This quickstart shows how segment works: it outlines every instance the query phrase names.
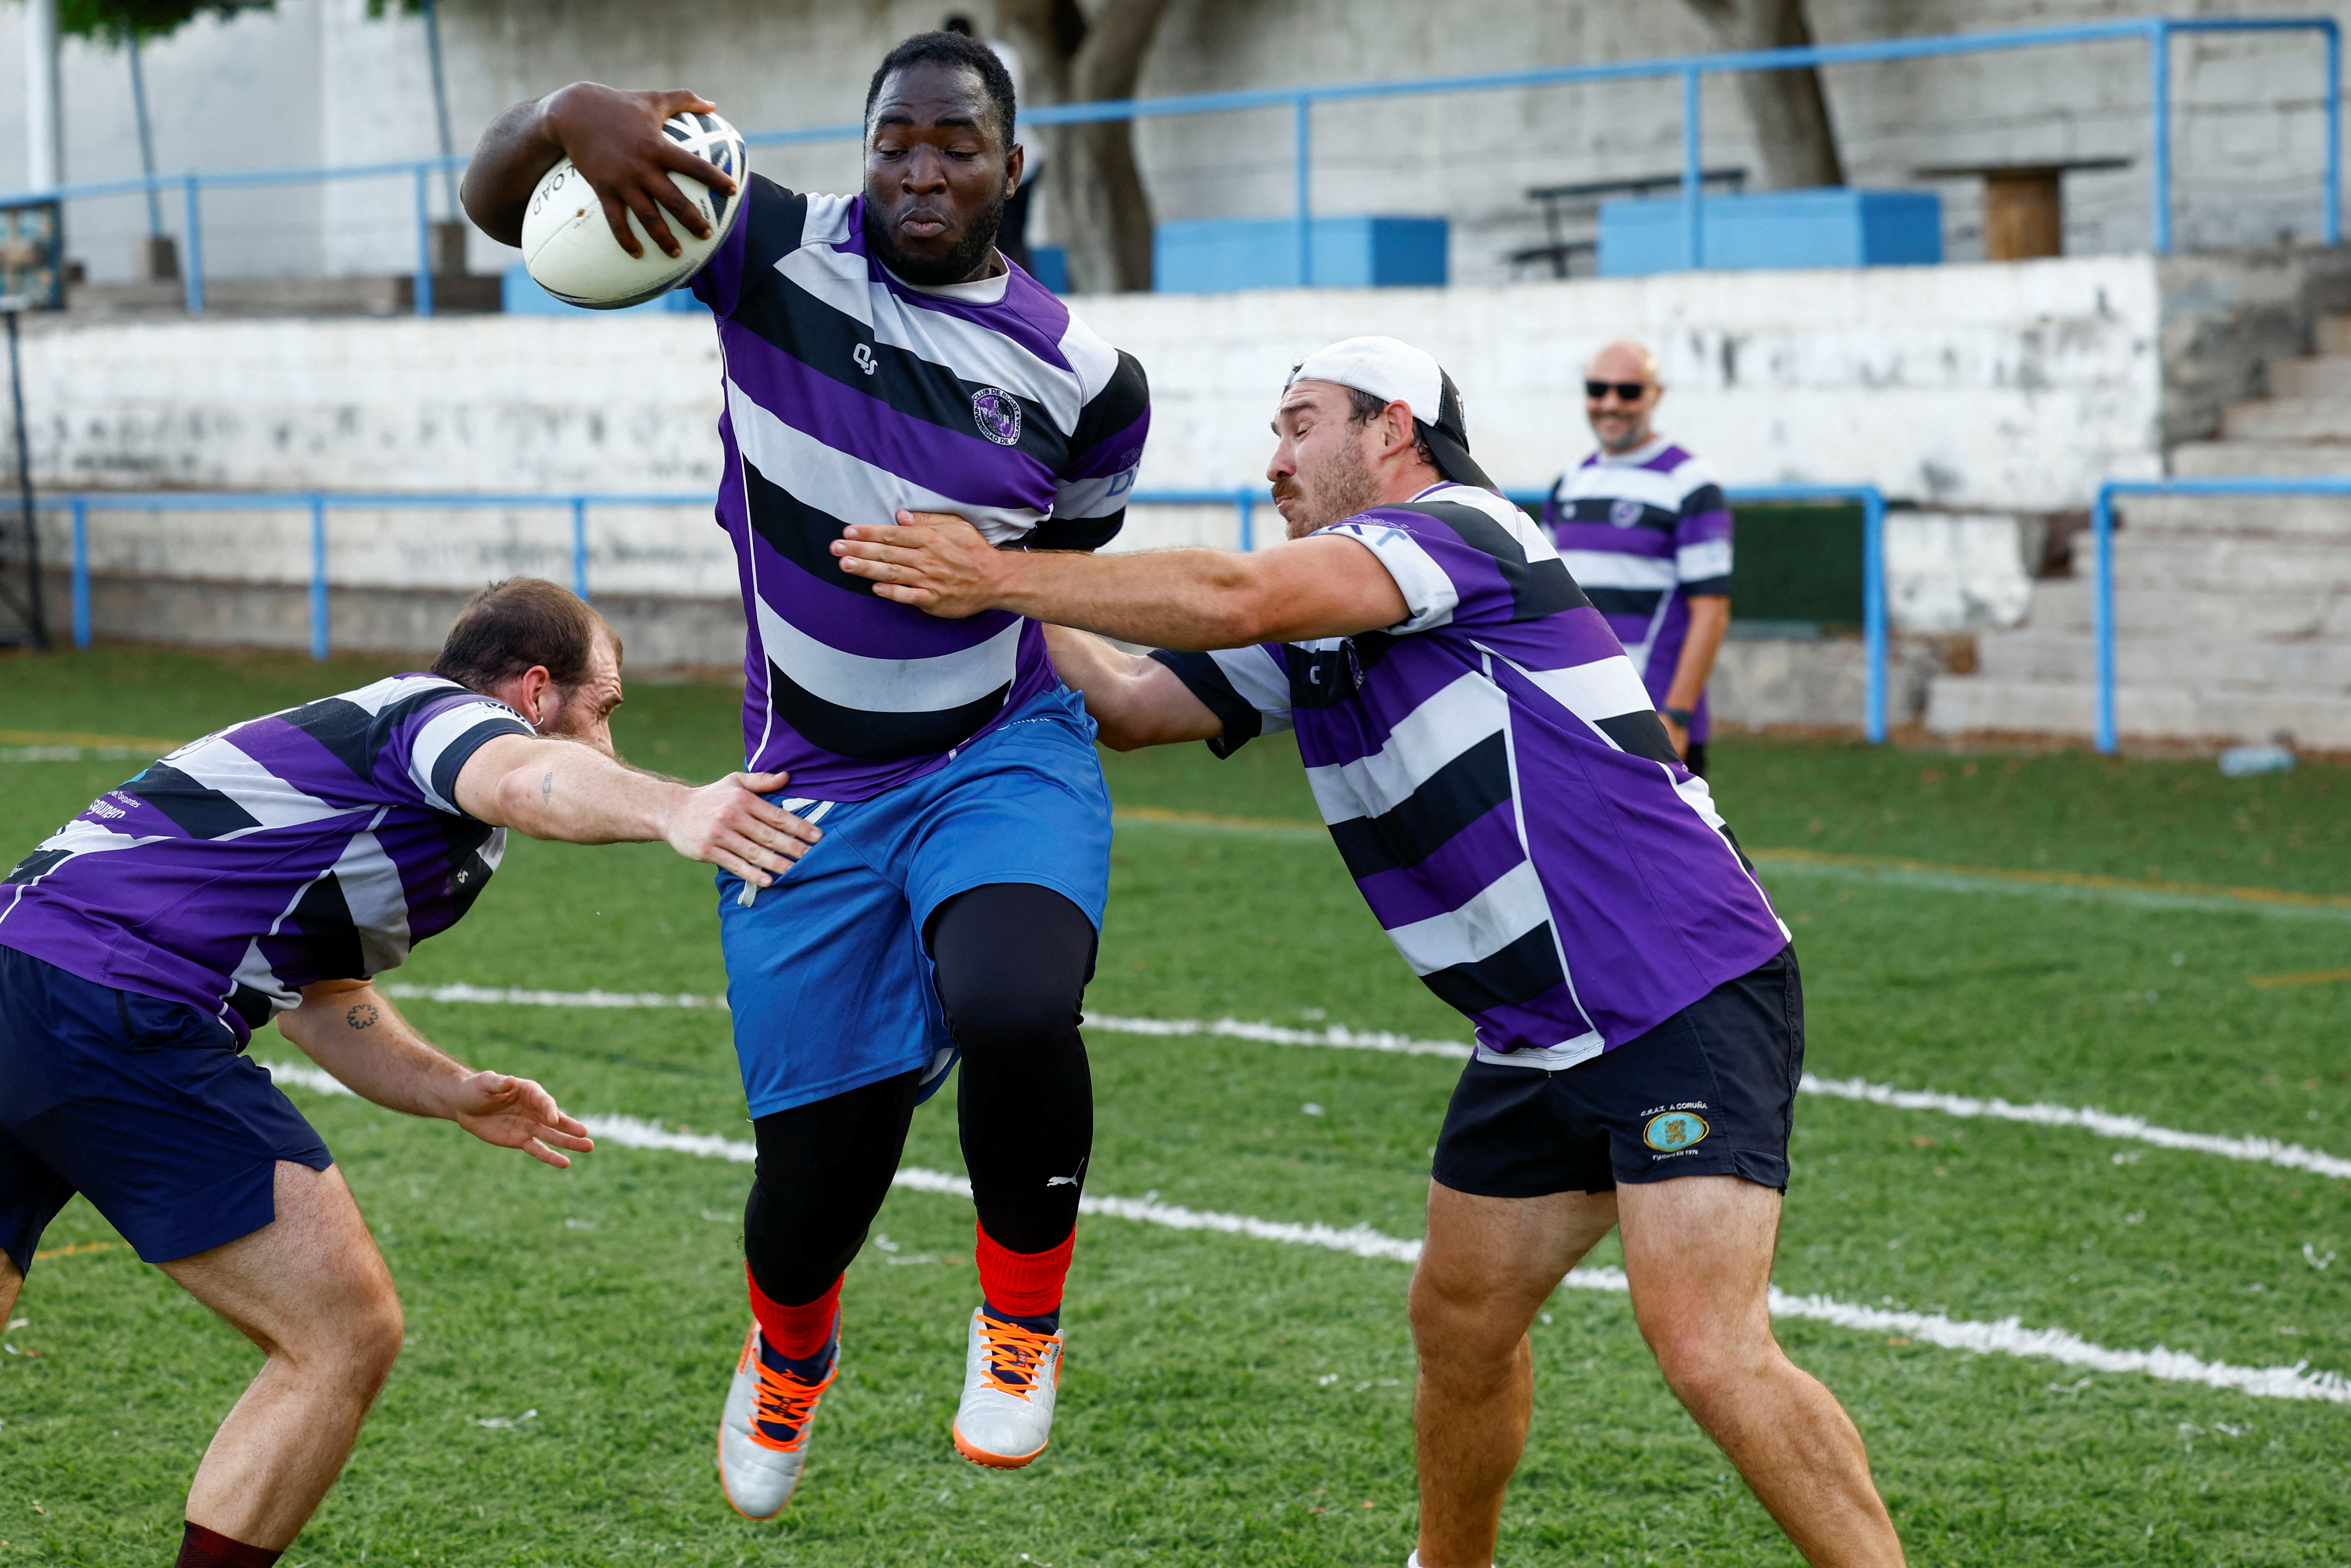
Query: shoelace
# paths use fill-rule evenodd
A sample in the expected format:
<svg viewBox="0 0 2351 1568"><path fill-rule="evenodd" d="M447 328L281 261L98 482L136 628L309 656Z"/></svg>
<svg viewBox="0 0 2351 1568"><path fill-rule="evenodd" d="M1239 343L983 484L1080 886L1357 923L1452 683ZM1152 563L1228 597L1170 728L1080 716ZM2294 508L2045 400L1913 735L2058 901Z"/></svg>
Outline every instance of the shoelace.
<svg viewBox="0 0 2351 1568"><path fill-rule="evenodd" d="M757 1387L753 1422L753 1432L764 1444L789 1452L806 1441L810 1420L818 1399L837 1375L838 1361L820 1382L810 1384L769 1367L762 1357L757 1360ZM791 1432L788 1439L776 1439L763 1429L771 1425Z"/></svg>
<svg viewBox="0 0 2351 1568"><path fill-rule="evenodd" d="M1026 1401L1036 1386L1038 1369L1044 1356L1060 1345L1060 1336L1031 1331L982 1313L979 1318L983 1379L989 1387Z"/></svg>

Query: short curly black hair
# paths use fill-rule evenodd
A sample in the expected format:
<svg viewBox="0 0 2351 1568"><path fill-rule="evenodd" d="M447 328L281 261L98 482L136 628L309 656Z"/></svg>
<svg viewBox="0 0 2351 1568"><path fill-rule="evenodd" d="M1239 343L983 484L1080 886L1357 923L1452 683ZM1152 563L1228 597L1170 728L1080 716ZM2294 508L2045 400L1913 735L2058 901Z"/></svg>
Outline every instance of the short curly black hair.
<svg viewBox="0 0 2351 1568"><path fill-rule="evenodd" d="M979 77L984 89L998 112L1004 146L1008 150L1013 144L1016 113L1015 89L1004 64L989 46L964 34L941 30L913 35L894 47L884 57L871 78L863 110L869 125L875 103L888 77L899 69L920 64L940 64L971 70Z"/></svg>

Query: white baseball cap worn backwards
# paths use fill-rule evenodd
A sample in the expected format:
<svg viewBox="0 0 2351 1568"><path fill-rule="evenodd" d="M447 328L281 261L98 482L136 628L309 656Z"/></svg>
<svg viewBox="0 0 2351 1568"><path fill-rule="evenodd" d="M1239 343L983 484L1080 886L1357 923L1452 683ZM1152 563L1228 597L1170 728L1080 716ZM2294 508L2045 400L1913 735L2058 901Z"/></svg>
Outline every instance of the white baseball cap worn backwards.
<svg viewBox="0 0 2351 1568"><path fill-rule="evenodd" d="M1403 402L1410 409L1419 435L1425 440L1441 475L1448 480L1491 490L1498 488L1469 455L1462 402L1455 384L1429 353L1389 336L1363 336L1341 340L1311 354L1292 372L1285 389L1301 380L1324 381L1360 391L1390 402Z"/></svg>

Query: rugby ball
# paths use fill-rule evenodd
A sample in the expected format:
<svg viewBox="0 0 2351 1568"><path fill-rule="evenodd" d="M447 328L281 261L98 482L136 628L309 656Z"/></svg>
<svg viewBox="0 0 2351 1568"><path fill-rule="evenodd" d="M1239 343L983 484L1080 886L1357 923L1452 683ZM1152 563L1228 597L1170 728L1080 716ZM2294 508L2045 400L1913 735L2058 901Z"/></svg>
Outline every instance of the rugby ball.
<svg viewBox="0 0 2351 1568"><path fill-rule="evenodd" d="M642 303L688 281L725 239L743 204L742 186L747 176L746 148L741 133L716 114L686 111L664 120L664 134L737 181L736 195L717 195L698 181L673 171L668 176L699 210L712 230L708 239L696 238L673 217L668 226L681 246L681 256L671 257L651 240L636 213L626 217L643 254L631 257L613 235L598 196L567 156L548 172L536 187L524 218L521 246L530 277L551 294L569 303L591 308L617 308Z"/></svg>

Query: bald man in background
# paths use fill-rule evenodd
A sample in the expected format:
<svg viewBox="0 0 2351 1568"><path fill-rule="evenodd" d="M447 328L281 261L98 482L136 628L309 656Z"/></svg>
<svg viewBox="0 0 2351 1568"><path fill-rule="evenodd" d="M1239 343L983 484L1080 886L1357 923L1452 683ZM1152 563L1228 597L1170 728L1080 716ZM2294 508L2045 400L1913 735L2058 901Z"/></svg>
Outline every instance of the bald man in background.
<svg viewBox="0 0 2351 1568"><path fill-rule="evenodd" d="M1619 340L1599 350L1585 371L1586 413L1600 448L1561 476L1547 501L1543 521L1575 581L1606 618L1635 665L1673 742L1692 773L1706 776L1708 727L1706 685L1729 620L1733 520L1721 490L1704 464L1653 429L1652 418L1664 392L1655 355L1638 341Z"/></svg>

